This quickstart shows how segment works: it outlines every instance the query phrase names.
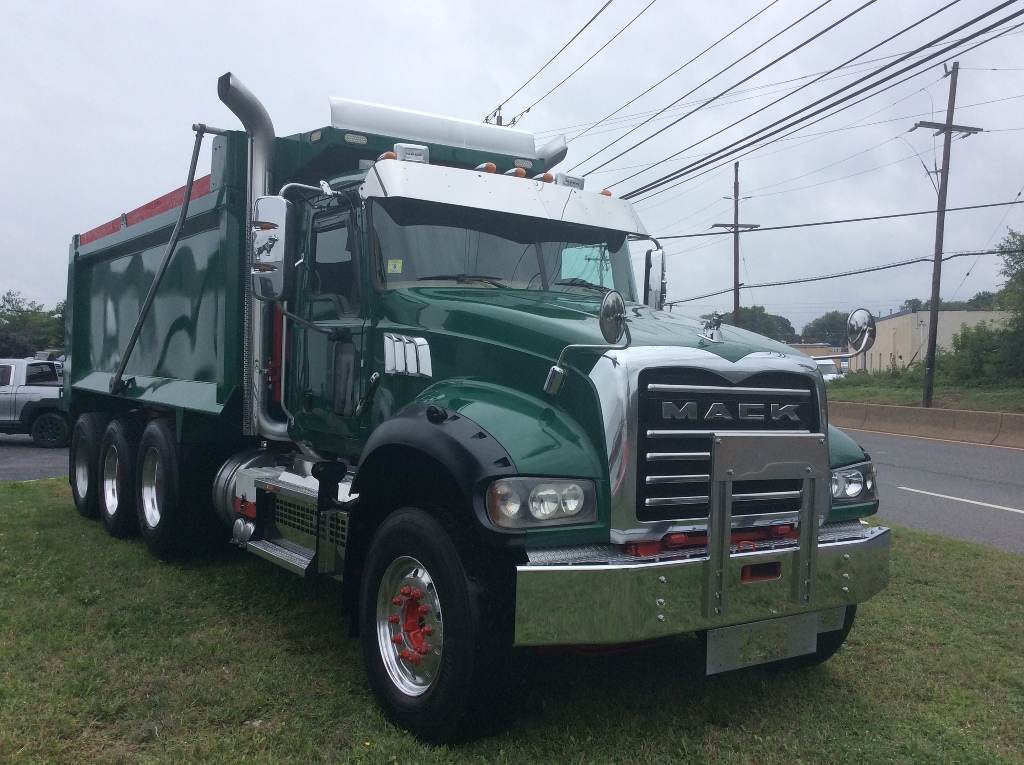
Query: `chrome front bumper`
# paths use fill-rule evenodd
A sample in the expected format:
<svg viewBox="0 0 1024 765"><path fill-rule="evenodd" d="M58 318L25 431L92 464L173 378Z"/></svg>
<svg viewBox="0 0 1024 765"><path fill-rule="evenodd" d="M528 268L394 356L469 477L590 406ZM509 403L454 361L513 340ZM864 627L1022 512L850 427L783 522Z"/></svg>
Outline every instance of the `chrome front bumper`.
<svg viewBox="0 0 1024 765"><path fill-rule="evenodd" d="M561 564L531 563L517 567L516 623L515 643L520 646L624 643L847 606L865 601L887 586L889 575L890 529L883 527L855 528L844 533L830 534L826 525L816 540L810 599L801 583L806 557L799 547L743 552L732 550L721 558L720 566L707 554L687 559L630 562L611 545L605 548L607 562L598 563ZM713 598L719 573L722 579L718 600ZM589 558L601 557L593 549Z"/></svg>

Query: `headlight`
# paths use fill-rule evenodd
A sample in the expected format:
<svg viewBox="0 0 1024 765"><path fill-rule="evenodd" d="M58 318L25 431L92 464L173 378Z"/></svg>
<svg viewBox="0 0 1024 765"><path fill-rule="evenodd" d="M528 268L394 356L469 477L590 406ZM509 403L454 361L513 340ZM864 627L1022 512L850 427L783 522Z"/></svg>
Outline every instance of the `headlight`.
<svg viewBox="0 0 1024 765"><path fill-rule="evenodd" d="M833 470L831 476L831 492L834 502L848 502L852 500L866 501L874 498L874 486L875 486L873 465L869 462L854 466Z"/></svg>
<svg viewBox="0 0 1024 765"><path fill-rule="evenodd" d="M486 497L489 518L499 527L517 529L591 523L597 520L596 492L593 482L588 480L560 480L532 478L509 478L496 481L490 485Z"/></svg>

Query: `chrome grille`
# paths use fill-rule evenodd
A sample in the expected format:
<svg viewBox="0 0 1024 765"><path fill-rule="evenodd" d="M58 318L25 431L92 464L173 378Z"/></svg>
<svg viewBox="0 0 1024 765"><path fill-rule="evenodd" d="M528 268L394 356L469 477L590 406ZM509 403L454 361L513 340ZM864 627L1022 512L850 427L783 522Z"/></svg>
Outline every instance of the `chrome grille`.
<svg viewBox="0 0 1024 765"><path fill-rule="evenodd" d="M777 372L756 374L737 384L707 370L655 369L641 371L638 381L639 411L637 469L637 516L640 521L699 520L708 518L713 433L732 432L776 433L785 432L817 432L820 426L812 381L799 375ZM763 516L768 514L797 512L801 506L801 480L778 480L774 481L736 481L733 486L733 516Z"/></svg>

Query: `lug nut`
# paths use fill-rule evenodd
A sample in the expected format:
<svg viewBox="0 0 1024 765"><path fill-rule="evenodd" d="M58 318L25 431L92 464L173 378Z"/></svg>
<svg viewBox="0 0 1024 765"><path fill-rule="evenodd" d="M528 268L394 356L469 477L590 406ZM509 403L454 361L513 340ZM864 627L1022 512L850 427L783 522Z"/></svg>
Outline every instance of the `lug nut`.
<svg viewBox="0 0 1024 765"><path fill-rule="evenodd" d="M421 615L426 615L429 611L429 606L425 605L421 605L418 609L418 613Z"/></svg>
<svg viewBox="0 0 1024 765"><path fill-rule="evenodd" d="M417 600L423 597L422 591L418 589L412 589L409 595L412 599L416 599Z"/></svg>
<svg viewBox="0 0 1024 765"><path fill-rule="evenodd" d="M429 644L424 644L416 649L419 654L424 655L428 654L432 650L432 646Z"/></svg>
<svg viewBox="0 0 1024 765"><path fill-rule="evenodd" d="M411 587L407 586L405 586L400 589L400 594L404 596L409 596L411 592Z"/></svg>
<svg viewBox="0 0 1024 765"><path fill-rule="evenodd" d="M403 602L401 597L396 597L391 600L392 604L398 606L402 605L402 601Z"/></svg>
<svg viewBox="0 0 1024 765"><path fill-rule="evenodd" d="M434 632L434 628L430 625L426 625L421 630L423 635L427 636L431 636Z"/></svg>
<svg viewBox="0 0 1024 765"><path fill-rule="evenodd" d="M403 643L404 639L402 635L395 635L391 637L391 642L397 645Z"/></svg>
<svg viewBox="0 0 1024 765"><path fill-rule="evenodd" d="M397 624L401 621L400 620L399 616L397 614L393 614L388 616L388 622L392 624Z"/></svg>

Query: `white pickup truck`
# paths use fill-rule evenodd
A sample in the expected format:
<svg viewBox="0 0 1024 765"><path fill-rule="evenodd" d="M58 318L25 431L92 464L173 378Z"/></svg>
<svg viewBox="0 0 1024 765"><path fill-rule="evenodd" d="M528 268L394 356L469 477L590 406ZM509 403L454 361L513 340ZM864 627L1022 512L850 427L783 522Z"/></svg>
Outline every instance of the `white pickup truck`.
<svg viewBox="0 0 1024 765"><path fill-rule="evenodd" d="M53 361L26 359L0 359L0 433L28 433L39 447L66 447L69 440L69 428L66 416L60 407L61 387L57 369Z"/></svg>

